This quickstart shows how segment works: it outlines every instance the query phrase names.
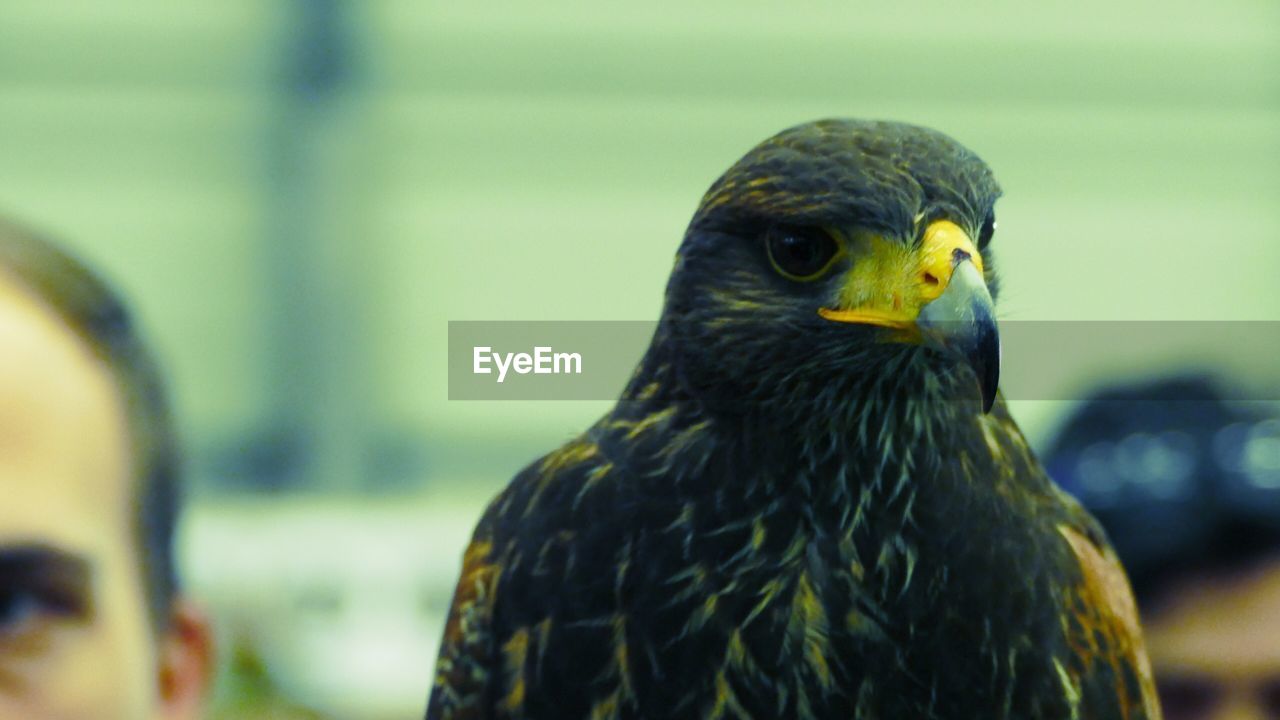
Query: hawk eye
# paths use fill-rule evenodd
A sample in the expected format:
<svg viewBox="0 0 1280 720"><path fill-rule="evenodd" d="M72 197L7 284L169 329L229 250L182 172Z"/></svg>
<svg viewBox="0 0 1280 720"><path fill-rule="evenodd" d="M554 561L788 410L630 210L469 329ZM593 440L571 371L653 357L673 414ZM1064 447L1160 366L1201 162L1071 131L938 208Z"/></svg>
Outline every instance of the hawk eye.
<svg viewBox="0 0 1280 720"><path fill-rule="evenodd" d="M992 238L996 228L996 221L993 211L986 216L980 231L977 245L979 249L985 248Z"/></svg>
<svg viewBox="0 0 1280 720"><path fill-rule="evenodd" d="M832 235L819 228L776 227L770 230L766 237L766 246L770 261L775 270L788 279L799 281L814 280L830 267L840 250L840 246Z"/></svg>

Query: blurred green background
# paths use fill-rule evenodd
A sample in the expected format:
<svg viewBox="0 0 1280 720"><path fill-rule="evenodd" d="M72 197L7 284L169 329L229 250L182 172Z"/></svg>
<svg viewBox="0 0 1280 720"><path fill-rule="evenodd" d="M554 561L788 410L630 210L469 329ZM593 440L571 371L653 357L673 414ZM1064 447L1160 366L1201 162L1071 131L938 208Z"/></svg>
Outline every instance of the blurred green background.
<svg viewBox="0 0 1280 720"><path fill-rule="evenodd" d="M420 711L460 549L482 505L521 465L590 424L607 403L448 402L444 369L448 319L654 319L676 245L703 190L757 141L785 127L827 115L897 119L941 128L986 158L1005 187L997 239L1004 320L1273 320L1280 307L1280 5L1272 0L1033 3L663 2L612 4L577 1L457 3L337 0L73 3L7 0L0 7L0 210L60 237L116 280L139 307L171 372L197 494L182 537L187 578L221 617L225 660L239 668L220 692L230 708L249 695L277 693L340 718L407 717ZM1126 368L1082 367L1077 383L1187 362L1230 365L1237 348L1156 348ZM1042 439L1067 403L1026 401L1014 408L1033 439ZM1236 376L1244 384L1273 381L1255 369Z"/></svg>

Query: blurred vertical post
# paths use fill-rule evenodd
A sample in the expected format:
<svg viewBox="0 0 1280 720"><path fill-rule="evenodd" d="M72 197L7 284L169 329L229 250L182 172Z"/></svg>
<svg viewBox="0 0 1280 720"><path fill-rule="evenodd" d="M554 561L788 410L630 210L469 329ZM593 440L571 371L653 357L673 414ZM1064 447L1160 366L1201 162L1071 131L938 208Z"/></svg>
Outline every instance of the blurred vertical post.
<svg viewBox="0 0 1280 720"><path fill-rule="evenodd" d="M265 160L270 168L263 280L268 282L272 403L280 461L276 478L262 478L277 487L337 491L358 489L365 481L370 421L370 347L367 336L368 258L374 244L363 230L362 213L367 206L362 193L367 155L362 144L361 107L355 92L354 41L342 0L292 0L286 26L292 29L284 44L281 105L269 131Z"/></svg>

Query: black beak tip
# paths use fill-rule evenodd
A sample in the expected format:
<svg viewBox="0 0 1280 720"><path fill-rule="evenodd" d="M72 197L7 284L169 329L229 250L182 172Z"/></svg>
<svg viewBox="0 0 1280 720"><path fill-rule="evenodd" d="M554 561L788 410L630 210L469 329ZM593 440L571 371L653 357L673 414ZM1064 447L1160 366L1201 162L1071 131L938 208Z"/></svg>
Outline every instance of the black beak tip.
<svg viewBox="0 0 1280 720"><path fill-rule="evenodd" d="M982 413L989 413L994 404L999 385L1001 361L1001 345L994 319L988 315L978 327L978 340L969 357L970 364L977 378L982 398Z"/></svg>
<svg viewBox="0 0 1280 720"><path fill-rule="evenodd" d="M998 368L993 370L989 369L980 380L980 388L982 395L982 409L984 414L989 413L994 404L998 389Z"/></svg>

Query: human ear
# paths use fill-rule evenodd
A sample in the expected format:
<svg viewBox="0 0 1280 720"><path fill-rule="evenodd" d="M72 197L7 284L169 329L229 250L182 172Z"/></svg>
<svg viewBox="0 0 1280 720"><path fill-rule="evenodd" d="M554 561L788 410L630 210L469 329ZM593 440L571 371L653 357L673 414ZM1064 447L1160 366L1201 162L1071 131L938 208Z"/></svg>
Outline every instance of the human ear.
<svg viewBox="0 0 1280 720"><path fill-rule="evenodd" d="M212 680L214 657L211 624L206 614L191 602L183 599L176 599L173 604L167 628L161 636L158 651L158 681L160 717L166 720L196 720L202 716Z"/></svg>

